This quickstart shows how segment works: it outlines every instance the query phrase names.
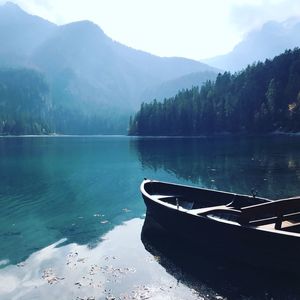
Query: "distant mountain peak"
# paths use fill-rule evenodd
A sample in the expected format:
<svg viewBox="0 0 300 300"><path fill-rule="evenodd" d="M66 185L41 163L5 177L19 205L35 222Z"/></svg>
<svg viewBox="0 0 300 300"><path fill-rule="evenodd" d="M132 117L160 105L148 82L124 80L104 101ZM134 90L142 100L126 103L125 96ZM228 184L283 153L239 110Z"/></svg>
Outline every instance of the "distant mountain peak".
<svg viewBox="0 0 300 300"><path fill-rule="evenodd" d="M267 33L271 34L275 31L276 33L276 30L281 31L283 29L282 24L276 21L272 20L270 21L269 21L263 24L262 29L261 27L261 31Z"/></svg>
<svg viewBox="0 0 300 300"><path fill-rule="evenodd" d="M5 23L9 23L22 22L20 23L29 22L35 22L42 21L45 25L47 22L47 26L53 26L51 27L58 26L53 23L36 15L33 15L22 9L20 6L13 2L8 1L4 4L0 6L0 20L1 24Z"/></svg>
<svg viewBox="0 0 300 300"><path fill-rule="evenodd" d="M5 2L2 6L7 7L12 7L19 8L19 7L16 3L9 1Z"/></svg>
<svg viewBox="0 0 300 300"><path fill-rule="evenodd" d="M100 26L90 21L86 20L81 20L83 21L78 21L67 24L62 26L64 29L73 30L77 32L78 34L82 33L81 34L86 32L87 33L95 33L105 35L104 31L102 30Z"/></svg>
<svg viewBox="0 0 300 300"><path fill-rule="evenodd" d="M29 14L16 4L12 2L8 2L5 4L0 6L0 39L1 43L0 56L0 65L23 65L21 66L27 65L27 60L29 55L50 36L57 26L49 21L45 20L40 17Z"/></svg>
<svg viewBox="0 0 300 300"><path fill-rule="evenodd" d="M82 26L92 28L96 28L94 27L101 28L98 25L91 21L87 20L81 20L77 21L69 24L75 24L79 26Z"/></svg>
<svg viewBox="0 0 300 300"><path fill-rule="evenodd" d="M265 23L259 28L249 32L240 43L237 44L232 51L224 55L217 56L203 61L215 67L218 67L224 70L229 70L233 72L238 71L255 62L262 61L266 59L270 59L288 49L293 49L300 46L300 18L296 16L297 17L290 18L283 22L280 22L272 20Z"/></svg>
<svg viewBox="0 0 300 300"><path fill-rule="evenodd" d="M293 16L295 17L291 17L282 23L282 26L286 27L284 28L290 29L299 24L300 22L300 17L298 16Z"/></svg>
<svg viewBox="0 0 300 300"><path fill-rule="evenodd" d="M18 5L10 1L9 1L5 3L0 7L0 8L3 7L1 8L17 11L23 11Z"/></svg>
<svg viewBox="0 0 300 300"><path fill-rule="evenodd" d="M19 6L16 4L12 2L6 2L5 4L1 5L0 6L0 20L1 24L6 24L19 23L30 22L38 20L42 20L43 22L49 24L54 25L56 25L38 16L32 15L28 13Z"/></svg>

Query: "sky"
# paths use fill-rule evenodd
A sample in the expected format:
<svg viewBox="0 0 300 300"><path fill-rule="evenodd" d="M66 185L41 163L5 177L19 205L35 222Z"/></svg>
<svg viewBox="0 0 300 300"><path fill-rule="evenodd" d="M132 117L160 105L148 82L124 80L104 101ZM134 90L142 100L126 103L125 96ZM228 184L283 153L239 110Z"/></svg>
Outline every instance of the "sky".
<svg viewBox="0 0 300 300"><path fill-rule="evenodd" d="M300 0L295 0L11 0L28 12L42 17L60 25L80 20L89 20L99 25L109 37L130 47L161 56L179 56L199 60L212 57L230 52L247 34L251 30L259 29L264 23L270 20L283 21L291 17L300 17ZM5 3L7 0L0 0L0 4Z"/></svg>

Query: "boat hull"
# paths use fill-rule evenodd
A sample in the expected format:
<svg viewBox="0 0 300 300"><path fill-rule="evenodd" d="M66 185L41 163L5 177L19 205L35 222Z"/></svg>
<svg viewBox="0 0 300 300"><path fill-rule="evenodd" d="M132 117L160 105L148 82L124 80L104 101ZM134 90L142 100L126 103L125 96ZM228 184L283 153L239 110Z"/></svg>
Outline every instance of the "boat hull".
<svg viewBox="0 0 300 300"><path fill-rule="evenodd" d="M300 266L300 243L299 238L292 235L280 234L276 234L272 232L225 222L221 222L205 217L189 214L181 210L175 209L161 204L143 194L144 201L147 208L147 214L168 232L177 238L180 243L189 243L191 247L201 247L201 249L222 257L227 260L233 260L264 268L272 268L292 272L297 272Z"/></svg>

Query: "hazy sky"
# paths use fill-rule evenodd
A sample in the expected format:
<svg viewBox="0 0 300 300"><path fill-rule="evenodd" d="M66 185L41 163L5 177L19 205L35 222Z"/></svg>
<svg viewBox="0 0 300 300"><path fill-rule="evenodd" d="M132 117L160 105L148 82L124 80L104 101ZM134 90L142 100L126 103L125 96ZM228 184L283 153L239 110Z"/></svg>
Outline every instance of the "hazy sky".
<svg viewBox="0 0 300 300"><path fill-rule="evenodd" d="M229 52L243 37L249 31L260 26L268 20L275 20L282 21L293 16L300 16L300 0L295 0L11 0L27 11L40 16L58 24L63 24L78 20L87 19L92 21L100 26L108 36L128 46L162 56L182 56L198 60ZM7 1L0 0L0 4Z"/></svg>

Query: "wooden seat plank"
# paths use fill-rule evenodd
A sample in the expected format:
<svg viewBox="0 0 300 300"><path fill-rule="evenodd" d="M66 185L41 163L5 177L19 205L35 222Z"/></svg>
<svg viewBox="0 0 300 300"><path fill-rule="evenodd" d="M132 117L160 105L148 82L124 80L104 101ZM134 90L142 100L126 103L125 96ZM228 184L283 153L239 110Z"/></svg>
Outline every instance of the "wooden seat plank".
<svg viewBox="0 0 300 300"><path fill-rule="evenodd" d="M241 224L250 224L255 225L255 223L263 224L265 220L266 222L270 219L270 223L275 221L275 228L280 229L283 220L287 220L287 219L300 213L300 197L296 197L292 198L288 198L261 204L254 205L241 208L241 212L240 221Z"/></svg>

